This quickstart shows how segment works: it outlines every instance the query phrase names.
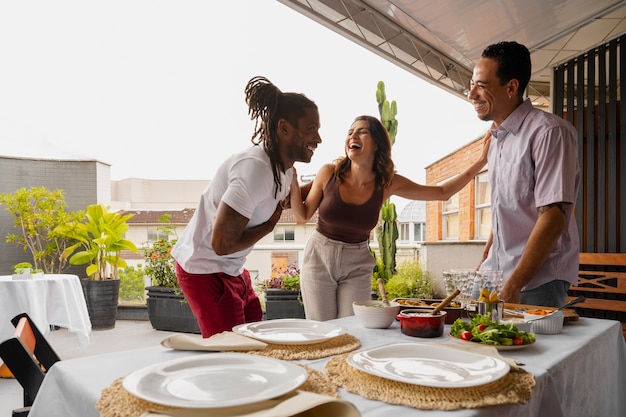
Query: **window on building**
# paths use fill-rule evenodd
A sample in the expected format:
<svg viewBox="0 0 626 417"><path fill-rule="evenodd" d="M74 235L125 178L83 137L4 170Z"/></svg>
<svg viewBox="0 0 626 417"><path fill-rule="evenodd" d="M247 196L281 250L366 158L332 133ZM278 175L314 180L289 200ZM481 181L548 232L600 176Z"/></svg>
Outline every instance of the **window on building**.
<svg viewBox="0 0 626 417"><path fill-rule="evenodd" d="M425 223L415 223L414 226L414 240L420 242L424 242L426 239L426 230Z"/></svg>
<svg viewBox="0 0 626 417"><path fill-rule="evenodd" d="M149 244L152 243L158 239L161 238L168 240L169 240L169 236L161 231L158 230L156 226L148 226L147 229L147 241Z"/></svg>
<svg viewBox="0 0 626 417"><path fill-rule="evenodd" d="M295 241L295 226L277 226L274 230L274 242L291 242Z"/></svg>
<svg viewBox="0 0 626 417"><path fill-rule="evenodd" d="M409 241L411 240L410 233L410 224L408 223L402 223L400 224L399 225L399 240L402 241Z"/></svg>
<svg viewBox="0 0 626 417"><path fill-rule="evenodd" d="M475 213L476 217L475 222L475 229L474 233L475 239L488 239L491 229L491 210L490 203L491 191L487 172L483 172L476 176L475 181Z"/></svg>
<svg viewBox="0 0 626 417"><path fill-rule="evenodd" d="M459 239L459 194L457 193L442 204L442 236L444 240L449 239Z"/></svg>
<svg viewBox="0 0 626 417"><path fill-rule="evenodd" d="M288 266L293 265L299 268L298 257L298 251L273 251L271 256L272 268L272 277L274 278L278 277L281 273L285 272Z"/></svg>

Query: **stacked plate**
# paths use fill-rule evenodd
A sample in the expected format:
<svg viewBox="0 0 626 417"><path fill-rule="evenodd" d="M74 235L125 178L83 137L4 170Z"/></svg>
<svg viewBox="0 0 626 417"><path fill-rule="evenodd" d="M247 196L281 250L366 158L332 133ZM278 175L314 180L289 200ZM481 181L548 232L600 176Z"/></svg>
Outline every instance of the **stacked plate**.
<svg viewBox="0 0 626 417"><path fill-rule="evenodd" d="M239 353L210 353L161 363L141 369L124 378L123 385L126 390L138 397L157 404L186 408L219 408L249 404L273 398L292 391L306 381L308 375L304 368L287 362L261 356Z"/></svg>
<svg viewBox="0 0 626 417"><path fill-rule="evenodd" d="M435 346L413 343L402 343L384 346L355 353L348 357L348 363L352 366L367 373L388 379L411 384L435 387L454 388L472 387L489 383L504 377L510 370L509 365L502 360L489 356L464 351L452 348L448 349L442 346Z"/></svg>

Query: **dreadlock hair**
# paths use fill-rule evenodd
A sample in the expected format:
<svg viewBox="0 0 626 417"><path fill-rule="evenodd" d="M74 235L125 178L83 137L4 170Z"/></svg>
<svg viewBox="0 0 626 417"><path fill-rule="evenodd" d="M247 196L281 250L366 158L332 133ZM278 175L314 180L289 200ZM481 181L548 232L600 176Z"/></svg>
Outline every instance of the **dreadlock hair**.
<svg viewBox="0 0 626 417"><path fill-rule="evenodd" d="M270 159L276 186L275 197L282 185L280 179L280 173L285 171L280 157L277 130L279 120L284 119L294 127L298 127L298 120L305 115L306 110L311 109L317 110L317 105L303 94L288 92L283 92L266 78L259 75L251 79L245 87L246 104L248 105L250 118L256 122L251 140L254 145L264 144L264 148Z"/></svg>
<svg viewBox="0 0 626 417"><path fill-rule="evenodd" d="M353 123L362 120L366 121L372 137L378 149L375 154L374 159L373 170L375 174L375 182L376 186L384 188L388 187L391 183L393 178L395 169L393 161L391 157L391 142L388 133L386 129L379 119L372 116L362 115L355 118ZM339 182L342 182L346 173L350 170L351 165L351 161L347 156L343 156L335 166L335 175Z"/></svg>
<svg viewBox="0 0 626 417"><path fill-rule="evenodd" d="M498 63L498 67L496 74L502 86L512 79L517 79L519 83L518 94L521 99L530 79L531 73L531 63L530 54L527 48L523 45L513 41L504 41L488 46L482 53L481 57L495 59Z"/></svg>

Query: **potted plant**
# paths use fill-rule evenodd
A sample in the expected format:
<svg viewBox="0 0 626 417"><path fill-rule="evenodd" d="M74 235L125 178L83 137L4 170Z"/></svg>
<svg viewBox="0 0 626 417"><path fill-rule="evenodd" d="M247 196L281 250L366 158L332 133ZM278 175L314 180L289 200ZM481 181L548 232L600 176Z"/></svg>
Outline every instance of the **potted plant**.
<svg viewBox="0 0 626 417"><path fill-rule="evenodd" d="M390 300L397 298L415 298L428 299L432 298L434 292L432 282L427 273L423 271L417 261L403 262L397 269L397 273L390 278L385 284L386 297ZM375 281L373 276L373 286Z"/></svg>
<svg viewBox="0 0 626 417"><path fill-rule="evenodd" d="M26 262L22 262L14 265L14 272L12 276L12 280L22 280L27 279L38 278L43 276L43 272L41 269L37 269L33 268L32 264Z"/></svg>
<svg viewBox="0 0 626 417"><path fill-rule="evenodd" d="M275 276L264 281L258 286L265 304L265 318L269 320L283 318L305 318L305 314L300 291L300 272L296 265L292 264L285 269L279 272L275 270Z"/></svg>
<svg viewBox="0 0 626 417"><path fill-rule="evenodd" d="M87 207L86 216L82 222L75 221L60 225L54 230L63 236L72 240L74 244L65 249L63 256L69 259L70 265L87 265L86 270L87 278L81 281L93 330L101 330L114 328L116 319L120 285L118 269L127 267L127 263L121 256L122 250L138 251L134 243L124 237L129 227L127 222L134 214L121 215L115 212L111 212L103 204L95 204Z"/></svg>
<svg viewBox="0 0 626 417"><path fill-rule="evenodd" d="M164 214L159 220L163 225L156 228L164 237L159 237L143 250L146 274L150 276L151 286L147 287L147 301L148 317L153 328L158 330L174 331L201 334L197 321L184 297L179 287L175 271L175 262L170 253L177 240L175 226L170 223L170 214Z"/></svg>

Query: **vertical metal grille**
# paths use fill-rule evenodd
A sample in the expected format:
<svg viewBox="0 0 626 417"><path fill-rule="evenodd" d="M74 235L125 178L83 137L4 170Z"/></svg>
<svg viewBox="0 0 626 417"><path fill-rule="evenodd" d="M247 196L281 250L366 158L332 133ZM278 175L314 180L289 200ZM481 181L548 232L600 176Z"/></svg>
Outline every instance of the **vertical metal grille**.
<svg viewBox="0 0 626 417"><path fill-rule="evenodd" d="M576 216L581 238L581 252L609 253L626 253L626 168L621 162L626 162L626 125L626 110L620 103L626 95L626 89L621 84L621 79L626 67L626 54L621 54L621 46L626 40L626 35L598 47L554 69L553 112L573 123L577 127L579 144L579 159L581 170L581 188L576 207Z"/></svg>

